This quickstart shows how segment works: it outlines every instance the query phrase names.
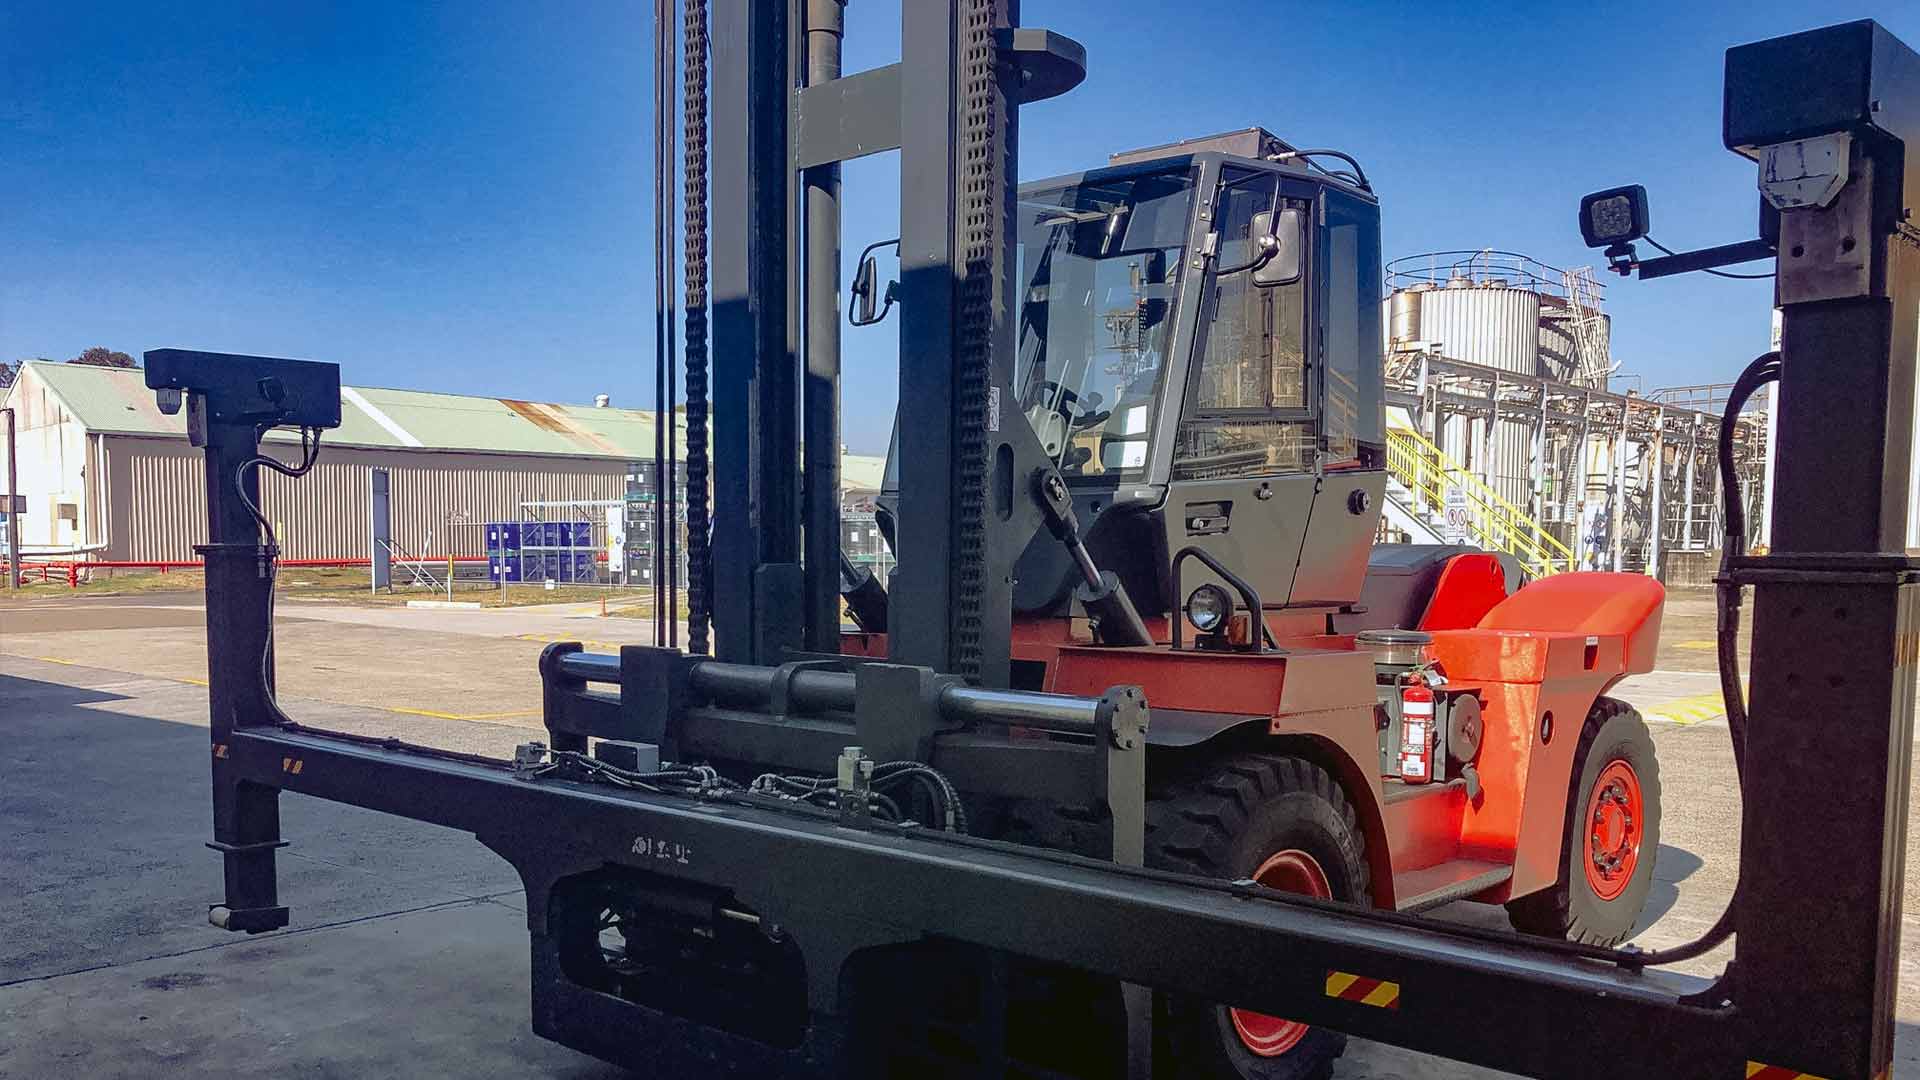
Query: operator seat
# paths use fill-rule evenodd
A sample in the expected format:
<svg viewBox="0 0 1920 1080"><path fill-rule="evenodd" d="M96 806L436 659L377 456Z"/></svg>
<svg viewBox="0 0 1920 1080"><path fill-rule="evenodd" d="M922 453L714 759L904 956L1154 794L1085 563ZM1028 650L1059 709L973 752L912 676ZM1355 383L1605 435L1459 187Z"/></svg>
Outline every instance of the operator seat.
<svg viewBox="0 0 1920 1080"><path fill-rule="evenodd" d="M1497 601L1512 593L1523 582L1523 575L1502 556L1465 545L1429 544L1380 544L1373 546L1357 607L1365 610L1334 616L1334 631L1348 635L1368 628L1447 629L1471 626ZM1463 593L1456 601L1453 597L1456 586L1465 586L1470 567L1482 579L1473 583L1471 600ZM1449 575L1451 560L1464 555L1483 555L1492 565L1477 559ZM1498 569L1497 595L1485 595L1487 582ZM1435 601L1445 575L1449 594L1436 608Z"/></svg>

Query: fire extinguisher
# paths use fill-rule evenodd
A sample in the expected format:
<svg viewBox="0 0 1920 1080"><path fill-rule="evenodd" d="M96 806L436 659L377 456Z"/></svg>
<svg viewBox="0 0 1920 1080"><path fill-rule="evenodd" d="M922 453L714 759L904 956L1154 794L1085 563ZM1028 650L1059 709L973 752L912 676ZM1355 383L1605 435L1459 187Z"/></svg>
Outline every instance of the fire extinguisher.
<svg viewBox="0 0 1920 1080"><path fill-rule="evenodd" d="M1402 742L1399 752L1399 771L1404 783L1428 783L1432 778L1433 725L1435 716L1435 694L1423 678L1404 685L1401 691Z"/></svg>

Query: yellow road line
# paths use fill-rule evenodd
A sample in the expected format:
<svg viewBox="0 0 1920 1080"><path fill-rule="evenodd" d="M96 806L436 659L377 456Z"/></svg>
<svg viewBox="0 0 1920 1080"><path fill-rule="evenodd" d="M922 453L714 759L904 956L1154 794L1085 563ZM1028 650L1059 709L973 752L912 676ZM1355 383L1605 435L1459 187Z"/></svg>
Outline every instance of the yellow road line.
<svg viewBox="0 0 1920 1080"><path fill-rule="evenodd" d="M41 661L70 666L80 666L78 661L54 657L40 656L32 658Z"/></svg>
<svg viewBox="0 0 1920 1080"><path fill-rule="evenodd" d="M1682 649L1697 650L1714 650L1717 646L1717 642L1710 640L1688 640L1674 643L1674 647Z"/></svg>
<svg viewBox="0 0 1920 1080"><path fill-rule="evenodd" d="M1725 707L1722 695L1717 691L1677 699L1650 706L1643 710L1645 717L1650 720L1663 720L1684 726L1725 717Z"/></svg>

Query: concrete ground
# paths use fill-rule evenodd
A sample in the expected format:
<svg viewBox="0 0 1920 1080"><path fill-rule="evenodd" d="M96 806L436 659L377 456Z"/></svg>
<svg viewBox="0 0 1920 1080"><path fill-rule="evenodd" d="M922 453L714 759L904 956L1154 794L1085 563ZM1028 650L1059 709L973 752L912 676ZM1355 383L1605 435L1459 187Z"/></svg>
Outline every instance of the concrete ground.
<svg viewBox="0 0 1920 1080"><path fill-rule="evenodd" d="M208 837L204 621L196 595L45 600L0 611L0 883L0 1078L291 1075L312 1077L449 1076L613 1077L616 1070L532 1036L527 1020L524 906L513 870L464 834L291 795L283 801L282 899L293 907L294 929L247 939L207 927L204 906L220 895L219 860L200 846ZM292 714L315 724L500 755L538 729L539 684L533 662L548 640L586 640L599 649L647 638L648 620L595 618L598 606L439 612L282 602L276 629L282 699ZM1666 807L1656 881L1640 943L1653 948L1691 938L1716 918L1734 882L1739 801L1714 683L1710 603L1702 596L1672 597L1657 673L1624 682L1617 692L1648 715L1660 754ZM1335 1074L1344 1080L1452 1080L1503 1075L1378 1045L1355 1044ZM1903 950L1898 1067L1920 1063L1920 947ZM1441 916L1504 926L1500 911L1461 903ZM1920 942L1912 921L1920 906L1908 880L1906 941ZM1725 963L1725 949L1684 969L1711 975Z"/></svg>

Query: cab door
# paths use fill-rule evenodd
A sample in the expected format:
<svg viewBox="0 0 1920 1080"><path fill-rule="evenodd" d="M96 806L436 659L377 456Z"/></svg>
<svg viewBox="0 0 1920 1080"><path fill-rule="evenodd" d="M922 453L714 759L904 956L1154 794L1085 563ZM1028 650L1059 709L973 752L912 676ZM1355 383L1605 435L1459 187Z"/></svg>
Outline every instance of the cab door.
<svg viewBox="0 0 1920 1080"><path fill-rule="evenodd" d="M1313 364L1314 274L1311 270L1290 284L1261 288L1250 272L1210 274L1202 286L1192 364L1172 446L1165 520L1169 552L1197 545L1253 585L1267 608L1289 603L1316 493L1318 375ZM1289 205L1311 210L1311 199L1289 197L1278 174L1228 166L1224 167L1213 219L1217 233L1213 267L1244 267L1253 255L1255 217ZM1198 562L1188 562L1178 586L1184 594L1212 576ZM1318 267L1311 239L1305 266Z"/></svg>

